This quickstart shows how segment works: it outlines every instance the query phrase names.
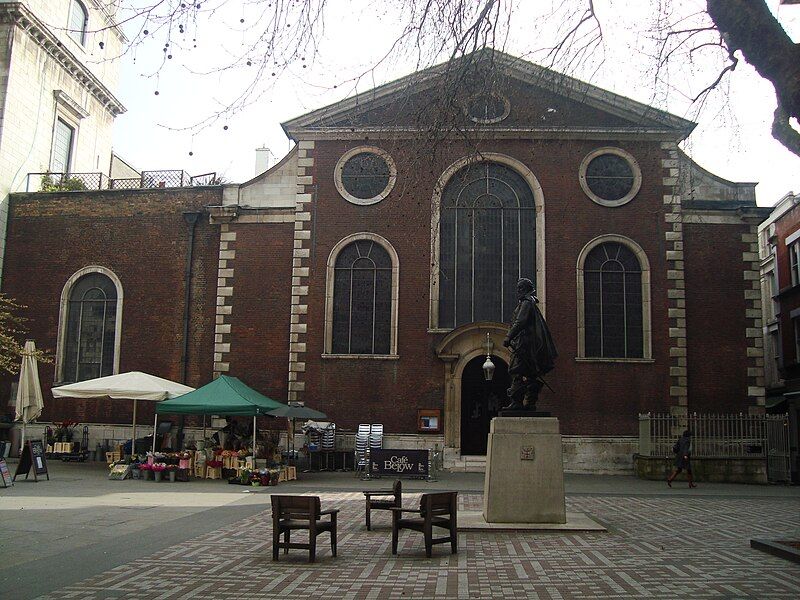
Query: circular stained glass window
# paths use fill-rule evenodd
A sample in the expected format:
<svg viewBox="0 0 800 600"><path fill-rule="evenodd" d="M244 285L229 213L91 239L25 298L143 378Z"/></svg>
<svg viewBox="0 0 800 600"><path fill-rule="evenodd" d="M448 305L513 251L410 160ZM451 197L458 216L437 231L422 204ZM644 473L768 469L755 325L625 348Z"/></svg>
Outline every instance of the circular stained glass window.
<svg viewBox="0 0 800 600"><path fill-rule="evenodd" d="M377 148L360 148L349 151L337 163L335 180L337 188L344 198L351 202L358 204L370 204L378 202L387 196L394 184L396 173L394 163L388 154Z"/></svg>
<svg viewBox="0 0 800 600"><path fill-rule="evenodd" d="M492 93L487 93L474 96L467 101L466 108L467 114L472 121L482 124L490 124L499 122L506 118L510 111L510 102L504 97L498 94Z"/></svg>
<svg viewBox="0 0 800 600"><path fill-rule="evenodd" d="M619 206L628 202L635 196L641 186L641 173L635 159L628 153L618 148L602 148L592 152L583 160L580 170L580 183L586 194L595 202L608 206Z"/></svg>

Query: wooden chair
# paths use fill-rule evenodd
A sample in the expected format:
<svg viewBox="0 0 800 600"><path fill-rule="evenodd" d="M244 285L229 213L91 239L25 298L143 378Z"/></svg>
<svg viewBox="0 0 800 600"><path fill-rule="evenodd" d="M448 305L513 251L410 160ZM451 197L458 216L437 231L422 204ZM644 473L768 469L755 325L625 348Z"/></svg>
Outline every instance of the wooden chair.
<svg viewBox="0 0 800 600"><path fill-rule="evenodd" d="M409 529L423 533L425 543L426 557L431 558L433 544L451 543L451 553L455 554L458 550L457 535L457 492L422 494L419 509L405 509L398 507L389 508L393 513L392 544L392 554L397 554L399 530ZM449 530L449 535L445 537L433 538L433 526ZM420 515L416 518L403 518L402 513L409 512Z"/></svg>
<svg viewBox="0 0 800 600"><path fill-rule="evenodd" d="M333 509L324 511L320 511L320 497L314 496L271 495L273 526L273 560L277 562L279 555L279 549L283 548L286 555L289 549L309 549L309 562L315 562L316 546L316 538L320 533L329 532L331 537L330 541L333 557L337 555L337 515L340 509ZM305 544L301 543L290 543L291 530L309 530L309 542ZM323 521L319 519L324 515L330 515L330 519ZM282 532L284 536L283 542L279 541Z"/></svg>
<svg viewBox="0 0 800 600"><path fill-rule="evenodd" d="M401 507L402 503L402 488L401 481L397 480L391 490L384 490L364 491L366 506L366 526L368 531L371 531L371 510L389 510L394 507Z"/></svg>

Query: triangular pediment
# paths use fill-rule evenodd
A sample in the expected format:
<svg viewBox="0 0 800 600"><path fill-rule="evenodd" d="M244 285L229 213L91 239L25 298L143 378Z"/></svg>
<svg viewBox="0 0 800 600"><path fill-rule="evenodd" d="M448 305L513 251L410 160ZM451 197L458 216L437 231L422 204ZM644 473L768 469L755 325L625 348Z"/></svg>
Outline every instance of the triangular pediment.
<svg viewBox="0 0 800 600"><path fill-rule="evenodd" d="M693 129L695 123L523 60L497 51L486 50L467 57L432 67L288 121L281 125L293 140L315 134L353 134L359 131L424 130L438 124L442 129L517 132L553 131L636 133L648 132L669 138L682 139ZM476 108L485 107L487 97L492 104L490 118L478 118ZM469 66L459 71L459 61L469 60Z"/></svg>

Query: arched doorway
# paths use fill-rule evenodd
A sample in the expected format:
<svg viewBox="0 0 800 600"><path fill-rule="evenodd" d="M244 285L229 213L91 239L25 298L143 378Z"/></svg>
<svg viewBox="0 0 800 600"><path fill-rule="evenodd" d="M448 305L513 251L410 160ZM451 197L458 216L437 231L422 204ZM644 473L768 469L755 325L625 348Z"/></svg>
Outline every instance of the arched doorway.
<svg viewBox="0 0 800 600"><path fill-rule="evenodd" d="M492 362L496 365L492 381L486 381L482 368L486 356L479 356L469 361L463 370L461 382L461 455L485 455L487 450L487 438L491 420L507 402L506 391L509 386L508 366L503 359L493 355Z"/></svg>

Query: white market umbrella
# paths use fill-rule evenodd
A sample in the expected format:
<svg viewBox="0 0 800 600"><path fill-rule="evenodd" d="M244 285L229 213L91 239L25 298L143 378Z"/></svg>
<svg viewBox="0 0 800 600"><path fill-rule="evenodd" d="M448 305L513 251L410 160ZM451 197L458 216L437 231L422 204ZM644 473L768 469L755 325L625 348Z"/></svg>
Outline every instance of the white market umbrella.
<svg viewBox="0 0 800 600"><path fill-rule="evenodd" d="M133 371L125 373L103 377L61 386L52 389L54 397L83 398L104 398L133 400L133 423L131 455L135 454L136 424L136 417L137 401L141 400L150 401L160 401L180 396L193 391L194 388L142 372ZM153 435L155 440L155 429Z"/></svg>
<svg viewBox="0 0 800 600"><path fill-rule="evenodd" d="M16 401L15 420L21 420L23 425L20 456L25 443L26 424L36 419L41 415L43 408L43 398L39 378L37 361L35 357L35 344L33 340L27 340L23 350Z"/></svg>

